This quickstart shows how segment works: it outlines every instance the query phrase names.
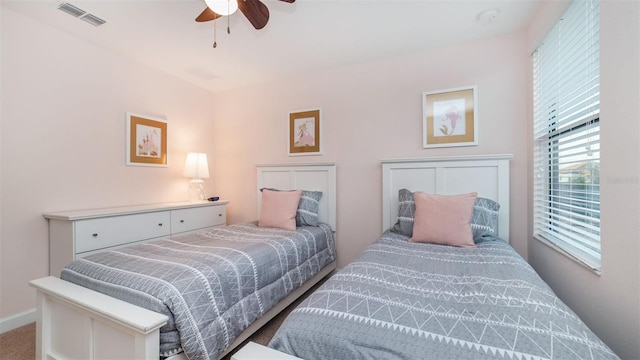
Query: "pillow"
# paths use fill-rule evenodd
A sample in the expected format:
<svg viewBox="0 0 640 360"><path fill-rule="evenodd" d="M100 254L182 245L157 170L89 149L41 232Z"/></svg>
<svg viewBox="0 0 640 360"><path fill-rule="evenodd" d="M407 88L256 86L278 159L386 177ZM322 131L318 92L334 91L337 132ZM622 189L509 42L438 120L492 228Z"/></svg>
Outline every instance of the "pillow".
<svg viewBox="0 0 640 360"><path fill-rule="evenodd" d="M473 215L471 223L471 227L473 232L474 240L487 235L497 235L498 212L500 204L490 199L486 198L478 197L474 206ZM407 189L399 189L399 198L398 219L396 223L389 231L410 237L413 235L413 228L415 208L415 204L412 192Z"/></svg>
<svg viewBox="0 0 640 360"><path fill-rule="evenodd" d="M463 247L475 247L474 239L471 228L471 220L473 213L473 209L477 196L475 192L466 194L456 195L441 195L429 194L419 191L414 193L415 213L413 231L413 236L408 240L414 242L422 242Z"/></svg>
<svg viewBox="0 0 640 360"><path fill-rule="evenodd" d="M498 211L499 213L500 204L490 199L478 197L475 204L474 203L473 215L471 223L474 239L482 237L486 235L497 235Z"/></svg>
<svg viewBox="0 0 640 360"><path fill-rule="evenodd" d="M413 229L415 208L415 204L412 192L407 189L400 189L398 198L399 202L398 207L398 218L396 223L391 230L393 232L410 237L413 235Z"/></svg>
<svg viewBox="0 0 640 360"><path fill-rule="evenodd" d="M323 194L321 191L312 191L302 190L300 201L298 205L296 217L296 226L318 226L318 222L319 202Z"/></svg>
<svg viewBox="0 0 640 360"><path fill-rule="evenodd" d="M318 226L319 210L319 202L323 194L321 191L314 191L302 190L301 197L298 206L296 216L296 226ZM292 191L290 190L282 190L271 188L261 188L261 192L266 189L273 191Z"/></svg>
<svg viewBox="0 0 640 360"><path fill-rule="evenodd" d="M301 190L287 191L275 191L267 189L263 189L262 194L261 212L258 227L269 227L280 228L288 230L296 230L296 216L298 204L300 200L302 191Z"/></svg>

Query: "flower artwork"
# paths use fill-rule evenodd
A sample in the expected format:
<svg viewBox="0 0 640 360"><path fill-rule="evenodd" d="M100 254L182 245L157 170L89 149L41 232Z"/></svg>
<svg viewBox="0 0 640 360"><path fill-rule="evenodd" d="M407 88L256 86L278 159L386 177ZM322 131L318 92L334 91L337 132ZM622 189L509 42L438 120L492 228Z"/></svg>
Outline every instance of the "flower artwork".
<svg viewBox="0 0 640 360"><path fill-rule="evenodd" d="M305 155L317 155L321 154L321 122L320 109L308 110L289 113L289 137L288 156Z"/></svg>
<svg viewBox="0 0 640 360"><path fill-rule="evenodd" d="M127 113L126 122L126 165L131 166L154 166L167 167L167 123L164 119L130 113Z"/></svg>
<svg viewBox="0 0 640 360"><path fill-rule="evenodd" d="M156 158L160 156L161 152L161 145L160 141L162 134L162 130L159 128L143 125L137 125L137 155L143 157L152 157Z"/></svg>
<svg viewBox="0 0 640 360"><path fill-rule="evenodd" d="M427 92L423 93L423 148L435 147L464 146L477 145L477 115L476 102L477 104L476 86L451 89L434 92Z"/></svg>
<svg viewBox="0 0 640 360"><path fill-rule="evenodd" d="M314 120L313 118L305 118L301 119L296 119L295 123L296 133L296 140L294 146L296 147L315 146L314 124L313 126Z"/></svg>
<svg viewBox="0 0 640 360"><path fill-rule="evenodd" d="M465 103L464 99L457 99L448 101L434 102L434 113L436 118L433 125L438 127L437 131L433 131L436 136L465 135Z"/></svg>

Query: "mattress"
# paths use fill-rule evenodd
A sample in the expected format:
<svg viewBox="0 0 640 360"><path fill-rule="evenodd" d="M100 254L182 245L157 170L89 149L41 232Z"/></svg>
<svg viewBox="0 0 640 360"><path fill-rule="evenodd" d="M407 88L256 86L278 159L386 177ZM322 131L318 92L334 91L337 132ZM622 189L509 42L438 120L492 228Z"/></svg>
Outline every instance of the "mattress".
<svg viewBox="0 0 640 360"><path fill-rule="evenodd" d="M328 225L298 227L296 231L260 227L247 223L214 228L210 230L148 242L102 252L75 260L62 271L60 278L168 316L169 322L160 329L160 348L162 356L170 356L183 351L189 360L204 359L216 359L242 331L287 295L335 259L335 245L332 230Z"/></svg>
<svg viewBox="0 0 640 360"><path fill-rule="evenodd" d="M495 237L485 237L479 240L476 249L408 242L406 236L386 232L353 262L335 274L291 312L270 342L269 347L307 360L320 359L611 359L618 358L554 293L527 262L507 243Z"/></svg>

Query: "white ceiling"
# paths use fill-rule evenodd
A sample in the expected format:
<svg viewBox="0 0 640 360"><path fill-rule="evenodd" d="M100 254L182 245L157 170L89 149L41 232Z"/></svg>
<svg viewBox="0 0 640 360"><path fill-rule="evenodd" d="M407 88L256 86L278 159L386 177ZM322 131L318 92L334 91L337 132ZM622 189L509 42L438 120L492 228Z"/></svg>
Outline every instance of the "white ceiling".
<svg viewBox="0 0 640 360"><path fill-rule="evenodd" d="M294 4L275 0L263 0L271 12L269 22L262 30L255 30L240 11L216 21L217 47L213 48L214 22L197 23L194 19L206 8L203 0L68 0L66 2L107 21L98 28L58 10L59 0L0 0L3 7L14 10L39 22L49 24L212 91L218 91L270 80L288 74L308 72L408 53L431 49L453 43L465 42L524 30L529 23L541 0L297 0ZM493 23L483 25L477 21L479 13L495 8L500 12ZM227 20L232 34L226 34Z"/></svg>

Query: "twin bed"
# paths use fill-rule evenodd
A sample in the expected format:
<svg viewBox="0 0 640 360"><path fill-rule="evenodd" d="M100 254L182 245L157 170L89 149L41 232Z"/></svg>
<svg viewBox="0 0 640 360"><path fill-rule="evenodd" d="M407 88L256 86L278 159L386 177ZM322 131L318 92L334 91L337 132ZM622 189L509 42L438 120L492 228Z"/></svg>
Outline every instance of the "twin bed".
<svg viewBox="0 0 640 360"><path fill-rule="evenodd" d="M257 167L257 184L258 212L268 207L260 189L306 189L288 216L296 215L293 231L270 227L262 227L255 223L237 224L103 251L74 261L63 270L60 279L52 276L31 281L37 292L36 357L44 359L160 359L214 359L223 357L335 268L336 188L336 167L333 163L286 165L261 165ZM278 215L280 210L271 208L269 215Z"/></svg>
<svg viewBox="0 0 640 360"><path fill-rule="evenodd" d="M425 358L608 359L617 358L553 292L509 245L509 155L383 161L383 212L382 235L353 262L337 272L290 313L261 356L275 353L274 358L294 356L304 359L421 359ZM133 349L122 357L120 353L107 353L109 358L159 358L160 328L179 321L180 315L149 311L127 303L117 304L131 308L123 312L90 310L95 297L113 298L59 279L47 278L35 281L39 300L38 357L58 358L59 350L71 345L78 335L59 336L55 330L68 326L66 318L80 316L80 323L91 323L91 355L103 355L100 351L124 346ZM283 281L267 278L268 270L250 262L242 271L234 261L228 272L260 275L246 278L247 286L238 286L228 293L239 294L237 299L225 299L212 303L241 307L271 297L259 293L257 283L262 282L294 291L290 298L299 296L334 268L331 240L315 247L326 250L312 260L301 260L310 250L301 250L285 256L287 265L279 265L277 273L288 275ZM472 245L452 246L422 242L412 224L422 222L424 206L421 199L422 194L460 194L475 193L472 212ZM325 202L319 219L328 219L329 227L313 227L329 235L335 227L335 165L258 167L258 188L323 190ZM251 316L235 313L209 323L223 325L202 330L194 343L205 350L191 351L183 338L181 345L189 359L221 357L246 339L251 329L263 324L287 305L279 304L263 316L258 310ZM149 317L146 330L134 330L120 322L128 321L128 316ZM250 231L234 240L252 238L255 225L242 224L221 228L220 232L249 227ZM297 265L305 262L315 275L302 275ZM87 295L67 296L59 285ZM272 243L277 253L292 242ZM442 218L438 222L451 225L455 219ZM250 327L233 340L239 328ZM308 231L307 227L298 227L295 233ZM271 229L280 236L288 231ZM116 263L127 263L121 259L112 259ZM242 359L242 349L234 358ZM114 285L114 296L121 289ZM149 331L155 336L139 335ZM73 269L85 264L73 264Z"/></svg>
<svg viewBox="0 0 640 360"><path fill-rule="evenodd" d="M554 293L532 268L509 244L509 155L456 158L383 161L383 218L382 235L351 263L337 272L303 301L289 314L269 344L270 348L304 359L613 359L618 358ZM455 217L453 202L460 201L461 194L475 193L476 197L471 213L472 246L436 244L454 230L448 217ZM434 198L445 202L431 202L426 205L439 204L426 234L416 234L424 221L424 203L419 203L418 193L457 195ZM428 238L431 233L438 233L438 237Z"/></svg>

